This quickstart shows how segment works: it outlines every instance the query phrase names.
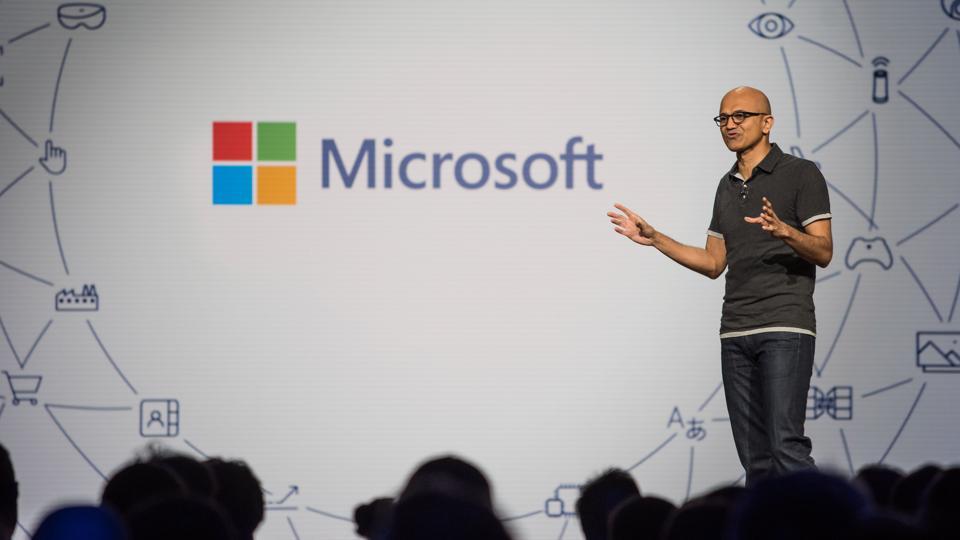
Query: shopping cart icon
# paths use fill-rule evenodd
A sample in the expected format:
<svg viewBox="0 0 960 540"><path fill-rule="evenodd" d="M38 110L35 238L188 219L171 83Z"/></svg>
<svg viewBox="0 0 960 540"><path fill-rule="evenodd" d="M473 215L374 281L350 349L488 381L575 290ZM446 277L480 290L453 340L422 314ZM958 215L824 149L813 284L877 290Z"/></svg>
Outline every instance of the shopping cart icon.
<svg viewBox="0 0 960 540"><path fill-rule="evenodd" d="M36 398L43 377L39 375L12 375L4 369L2 372L7 378L13 397L12 402L14 406L19 405L21 401L28 401L32 405L36 405L38 402Z"/></svg>

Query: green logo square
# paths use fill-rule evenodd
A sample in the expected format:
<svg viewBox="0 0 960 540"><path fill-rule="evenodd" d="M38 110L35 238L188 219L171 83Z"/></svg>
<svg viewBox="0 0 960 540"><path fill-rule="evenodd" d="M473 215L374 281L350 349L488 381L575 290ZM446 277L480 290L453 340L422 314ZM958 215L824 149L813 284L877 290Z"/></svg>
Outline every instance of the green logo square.
<svg viewBox="0 0 960 540"><path fill-rule="evenodd" d="M261 161L296 161L296 124L292 122L257 122L257 159Z"/></svg>

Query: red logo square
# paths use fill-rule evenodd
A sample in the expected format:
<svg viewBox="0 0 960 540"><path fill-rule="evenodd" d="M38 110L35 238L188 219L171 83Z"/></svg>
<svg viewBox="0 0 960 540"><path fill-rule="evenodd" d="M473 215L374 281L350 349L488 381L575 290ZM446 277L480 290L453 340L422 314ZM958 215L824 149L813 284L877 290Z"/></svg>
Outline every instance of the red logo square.
<svg viewBox="0 0 960 540"><path fill-rule="evenodd" d="M213 161L252 161L252 122L213 122Z"/></svg>

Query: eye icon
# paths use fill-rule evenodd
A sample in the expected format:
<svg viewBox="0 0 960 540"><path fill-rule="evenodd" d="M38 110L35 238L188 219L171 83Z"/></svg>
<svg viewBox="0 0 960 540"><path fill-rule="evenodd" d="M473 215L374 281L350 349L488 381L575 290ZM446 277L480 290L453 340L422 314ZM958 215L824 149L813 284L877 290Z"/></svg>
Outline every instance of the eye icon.
<svg viewBox="0 0 960 540"><path fill-rule="evenodd" d="M753 33L762 38L767 39L777 39L784 36L794 28L794 24L790 19L779 13L768 12L759 15L755 18L751 20L748 26Z"/></svg>

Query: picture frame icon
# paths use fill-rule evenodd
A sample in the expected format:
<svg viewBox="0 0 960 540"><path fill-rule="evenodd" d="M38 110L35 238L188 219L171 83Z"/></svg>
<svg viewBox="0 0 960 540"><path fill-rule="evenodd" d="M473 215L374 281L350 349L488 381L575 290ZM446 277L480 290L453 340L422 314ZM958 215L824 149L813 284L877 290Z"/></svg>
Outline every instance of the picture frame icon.
<svg viewBox="0 0 960 540"><path fill-rule="evenodd" d="M179 434L180 420L180 405L177 399L143 399L140 406L140 436L145 437L175 437Z"/></svg>

